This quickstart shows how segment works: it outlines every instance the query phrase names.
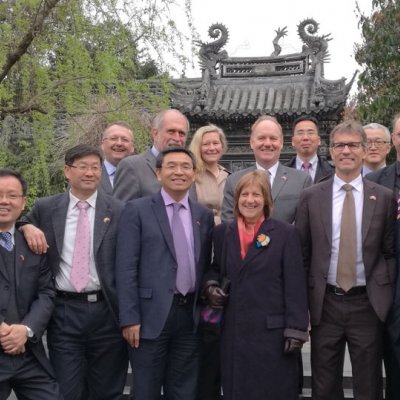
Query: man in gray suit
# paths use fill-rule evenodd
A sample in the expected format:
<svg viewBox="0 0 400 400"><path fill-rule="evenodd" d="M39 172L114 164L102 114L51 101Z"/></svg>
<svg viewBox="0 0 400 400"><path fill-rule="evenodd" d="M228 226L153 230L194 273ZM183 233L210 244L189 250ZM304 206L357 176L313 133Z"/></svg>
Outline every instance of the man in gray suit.
<svg viewBox="0 0 400 400"><path fill-rule="evenodd" d="M121 160L130 155L134 152L133 135L133 130L128 123L120 121L108 125L104 131L102 139L101 149L103 150L104 160L102 169L101 180L99 189L103 190L106 193L111 195L113 192L114 178L117 167Z"/></svg>
<svg viewBox="0 0 400 400"><path fill-rule="evenodd" d="M256 160L256 164L251 167L237 172L230 175L227 180L224 191L224 197L222 207L222 221L228 221L233 219L233 203L235 187L240 178L247 173L257 169L266 171L266 175L270 182L272 187L273 207L272 216L277 219L291 223L294 221L297 204L301 191L306 187L312 184L311 178L305 173L282 165L279 161L280 154L283 147L283 136L282 127L275 118L268 116L260 116L251 127L250 146L253 151Z"/></svg>
<svg viewBox="0 0 400 400"><path fill-rule="evenodd" d="M55 310L48 328L48 343L50 358L56 372L56 376L65 400L84 400L88 399L121 400L126 377L128 359L127 348L118 326L118 312L115 282L115 256L117 227L123 206L122 202L97 190L101 177L102 155L98 148L86 145L78 145L68 150L65 156L64 173L69 183L70 191L38 200L24 220L27 224L21 228L35 252L35 237L31 238L32 224L44 232L48 245L47 257L55 278L56 292Z"/></svg>
<svg viewBox="0 0 400 400"><path fill-rule="evenodd" d="M345 347L347 343L352 363L354 398L365 400L382 400L382 357L383 325L393 301L396 268L394 238L395 204L390 190L362 178L361 171L363 160L366 156L367 138L361 124L351 121L347 121L333 128L330 139L331 155L337 169L334 177L304 190L301 196L296 216L296 225L300 234L303 250L304 264L307 270L311 328L312 398L316 400L340 400L344 399L342 380Z"/></svg>
<svg viewBox="0 0 400 400"><path fill-rule="evenodd" d="M133 394L135 400L160 400L161 385L168 400L196 400L199 362L200 340L196 330L199 318L199 295L203 274L210 264L211 252L211 236L214 223L212 211L196 202L189 199L188 191L194 180L195 172L195 160L193 154L183 148L170 148L162 150L157 158L157 176L162 187L156 194L128 202L122 215L118 231L116 274L116 281L120 312L120 324L124 337L132 348L131 359L133 374Z"/></svg>
<svg viewBox="0 0 400 400"><path fill-rule="evenodd" d="M168 147L184 147L186 142L189 129L189 123L186 117L180 111L173 109L161 111L154 119L152 125L151 133L153 140L153 147L140 154L127 157L119 163L115 176L113 193L115 197L121 200L126 201L138 198L155 193L161 188L156 176L156 158L159 152Z"/></svg>

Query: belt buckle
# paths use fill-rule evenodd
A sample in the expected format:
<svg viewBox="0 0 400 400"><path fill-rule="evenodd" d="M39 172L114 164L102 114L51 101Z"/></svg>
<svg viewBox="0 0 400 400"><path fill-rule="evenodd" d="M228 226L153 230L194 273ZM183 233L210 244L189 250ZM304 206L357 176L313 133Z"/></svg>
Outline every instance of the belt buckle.
<svg viewBox="0 0 400 400"><path fill-rule="evenodd" d="M337 290L341 288L339 288L335 286L334 293L335 295L339 296L343 296L346 294L343 292L341 292Z"/></svg>
<svg viewBox="0 0 400 400"><path fill-rule="evenodd" d="M95 293L91 293L93 294L88 294L87 297L87 301L90 302L97 302L98 300L97 294Z"/></svg>

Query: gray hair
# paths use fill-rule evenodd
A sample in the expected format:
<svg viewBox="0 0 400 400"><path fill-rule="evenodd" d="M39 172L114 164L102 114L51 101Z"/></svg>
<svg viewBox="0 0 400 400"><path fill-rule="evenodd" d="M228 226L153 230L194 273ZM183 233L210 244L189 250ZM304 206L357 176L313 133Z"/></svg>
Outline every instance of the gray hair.
<svg viewBox="0 0 400 400"><path fill-rule="evenodd" d="M385 135L385 139L390 143L391 137L390 130L385 126L378 123L370 123L368 124L363 126L364 130L369 129L379 129L383 131Z"/></svg>

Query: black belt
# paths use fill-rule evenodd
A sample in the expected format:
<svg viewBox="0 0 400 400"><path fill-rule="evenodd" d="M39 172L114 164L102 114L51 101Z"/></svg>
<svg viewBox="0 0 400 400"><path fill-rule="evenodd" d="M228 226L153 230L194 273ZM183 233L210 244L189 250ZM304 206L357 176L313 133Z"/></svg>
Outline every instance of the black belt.
<svg viewBox="0 0 400 400"><path fill-rule="evenodd" d="M179 293L178 293L174 295L173 301L175 305L181 306L193 304L194 298L195 297L194 293L189 293L185 295L185 296Z"/></svg>
<svg viewBox="0 0 400 400"><path fill-rule="evenodd" d="M328 293L332 293L338 296L351 296L365 294L367 291L366 286L355 286L348 290L347 292L342 289L338 287L333 285L327 284L326 288L326 292Z"/></svg>
<svg viewBox="0 0 400 400"><path fill-rule="evenodd" d="M98 291L80 292L82 293L75 292L61 291L57 291L57 297L65 299L75 300L83 302L88 302L92 303L100 301L104 299L104 296L102 291Z"/></svg>

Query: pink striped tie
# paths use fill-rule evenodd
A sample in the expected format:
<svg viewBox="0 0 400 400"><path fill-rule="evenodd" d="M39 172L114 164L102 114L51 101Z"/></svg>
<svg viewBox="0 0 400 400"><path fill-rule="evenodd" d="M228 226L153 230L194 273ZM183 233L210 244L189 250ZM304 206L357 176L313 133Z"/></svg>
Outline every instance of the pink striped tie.
<svg viewBox="0 0 400 400"><path fill-rule="evenodd" d="M79 293L87 286L89 279L89 266L90 244L90 226L87 211L90 205L85 201L79 201L77 205L79 212L73 256L71 275L71 283Z"/></svg>

